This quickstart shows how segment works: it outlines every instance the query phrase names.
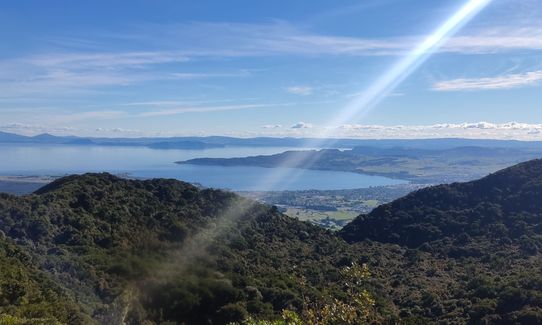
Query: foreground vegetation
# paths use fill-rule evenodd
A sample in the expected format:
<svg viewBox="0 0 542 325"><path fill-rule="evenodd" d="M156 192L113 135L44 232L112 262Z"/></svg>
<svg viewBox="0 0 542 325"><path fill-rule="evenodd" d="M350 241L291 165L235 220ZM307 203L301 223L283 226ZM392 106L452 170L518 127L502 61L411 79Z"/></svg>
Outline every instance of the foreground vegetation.
<svg viewBox="0 0 542 325"><path fill-rule="evenodd" d="M416 271L414 276L430 280L433 284L418 301L416 308L423 307L417 314L430 319L460 317L473 323L494 323L507 324L520 323L537 324L542 322L542 204L539 199L542 192L542 160L533 160L496 173L475 182L444 185L420 190L394 202L379 207L367 215L362 215L341 230L340 235L349 242L373 241L398 245L407 250L412 262L424 268L425 274ZM392 282L392 287L400 287L409 279L402 274ZM400 306L406 302L403 297L398 297ZM392 290L392 296L397 296L397 290ZM419 259L420 253L426 257Z"/></svg>
<svg viewBox="0 0 542 325"><path fill-rule="evenodd" d="M106 174L90 174L59 179L31 195L22 197L0 194L0 323L13 324L219 324L238 323L253 324L308 323L329 324L388 323L425 324L438 323L537 324L542 322L542 204L538 199L542 191L542 161L532 161L500 172L478 181L423 189L359 217L337 234L281 214L277 209L221 191L203 190L175 180L138 181L122 179ZM353 316L346 319L334 318L330 315Z"/></svg>
<svg viewBox="0 0 542 325"><path fill-rule="evenodd" d="M33 195L22 197L4 195L0 197L1 229L7 246L21 250L22 257L16 257L29 266L24 275L1 272L0 283L20 288L1 301L0 312L16 317L51 318L63 323L94 323L115 324L124 321L135 325L145 321L160 323L169 321L199 324L211 321L218 324L244 320L249 314L258 319L279 319L283 309L298 311L303 307L303 296L316 297L335 282L346 262L341 260L340 251L346 252L348 245L330 232L282 215L274 208L252 202L229 193L212 190L200 190L188 184L172 180L130 181L103 173L63 178L51 183ZM12 252L1 259L2 266L11 267ZM48 281L29 281L40 274ZM293 273L306 278L306 284L300 283ZM331 295L339 297L341 293L337 287ZM49 297L47 292L55 292L58 297ZM51 307L42 307L47 302Z"/></svg>

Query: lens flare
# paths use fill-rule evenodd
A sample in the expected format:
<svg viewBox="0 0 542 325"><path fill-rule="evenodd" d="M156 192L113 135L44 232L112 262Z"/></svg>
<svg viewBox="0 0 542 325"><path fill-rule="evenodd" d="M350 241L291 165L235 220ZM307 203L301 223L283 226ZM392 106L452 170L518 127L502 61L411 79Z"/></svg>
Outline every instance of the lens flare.
<svg viewBox="0 0 542 325"><path fill-rule="evenodd" d="M345 106L333 120L329 123L323 136L324 137L332 136L335 129L340 126L354 119L359 119L363 117L368 113L385 97L410 75L422 64L442 45L462 27L467 23L493 0L470 0L436 30L421 43L393 66L367 89Z"/></svg>
<svg viewBox="0 0 542 325"><path fill-rule="evenodd" d="M330 140L338 127L354 119L359 119L369 112L376 104L386 96L435 52L443 43L491 2L491 0L470 0L436 30L421 43L393 66L367 89L343 108L325 129L324 133L320 134L320 138L309 141L305 147L310 148L333 147L333 140ZM204 254L207 246L216 238L225 227L220 226L204 232L199 236L195 236L192 240L185 244L176 256L177 262L182 261L188 262L196 256ZM279 168L267 175L262 175L262 180L253 187L261 191L270 190L280 187L284 188L293 182L303 173L302 169ZM245 202L244 204L231 204L222 212L221 217L216 223L220 225L225 225L236 220L249 213L254 204ZM310 168L322 155L322 151L313 151L312 154L295 154L281 162L281 167L291 167Z"/></svg>
<svg viewBox="0 0 542 325"><path fill-rule="evenodd" d="M367 114L384 98L388 95L403 81L409 76L433 54L441 46L452 36L489 4L493 0L470 0L460 8L447 20L417 46L403 57L369 87L340 110L334 119L326 125L318 139L308 141L306 147L315 148L332 147L334 134L339 127L352 121L361 119ZM281 170L267 176L259 186L262 190L273 188L279 185L286 185L292 183L303 174L303 170ZM313 155L292 155L291 159L286 159L282 164L286 167L298 167L308 169L319 158L319 154Z"/></svg>

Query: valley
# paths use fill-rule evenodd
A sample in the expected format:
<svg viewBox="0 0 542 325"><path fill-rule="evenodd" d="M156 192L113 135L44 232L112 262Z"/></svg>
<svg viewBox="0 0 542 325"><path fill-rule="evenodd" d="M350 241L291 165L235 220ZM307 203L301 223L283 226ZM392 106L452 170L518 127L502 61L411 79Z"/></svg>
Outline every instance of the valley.
<svg viewBox="0 0 542 325"><path fill-rule="evenodd" d="M238 192L239 195L265 203L274 205L278 207L280 211L291 217L304 221L308 221L325 228L335 230L339 229L352 220L361 213L368 213L379 205L390 202L411 192L429 186L425 184L399 184L401 185L378 186L360 189L338 190L273 191L265 192Z"/></svg>

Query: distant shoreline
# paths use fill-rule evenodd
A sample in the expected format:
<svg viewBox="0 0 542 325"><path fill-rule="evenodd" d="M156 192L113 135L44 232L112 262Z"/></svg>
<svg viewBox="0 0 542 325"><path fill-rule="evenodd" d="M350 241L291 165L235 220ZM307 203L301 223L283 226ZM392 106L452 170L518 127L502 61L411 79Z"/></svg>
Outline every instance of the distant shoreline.
<svg viewBox="0 0 542 325"><path fill-rule="evenodd" d="M32 183L47 184L62 176L51 176L29 175L0 175L0 182L23 183Z"/></svg>
<svg viewBox="0 0 542 325"><path fill-rule="evenodd" d="M58 177L46 176L0 176L0 193L5 193L15 195L24 195L29 194L48 184L56 179Z"/></svg>

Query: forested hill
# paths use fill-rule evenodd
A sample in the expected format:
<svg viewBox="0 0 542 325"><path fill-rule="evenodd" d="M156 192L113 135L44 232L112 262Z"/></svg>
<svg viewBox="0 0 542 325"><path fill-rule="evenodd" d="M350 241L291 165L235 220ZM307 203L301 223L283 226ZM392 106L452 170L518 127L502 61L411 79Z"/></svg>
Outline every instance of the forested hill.
<svg viewBox="0 0 542 325"><path fill-rule="evenodd" d="M242 321L249 313L255 318L270 319L278 317L284 308L298 309L302 303L302 293L308 285L313 296L337 278L338 270L350 261L346 243L330 232L282 215L273 207L262 205L223 191L203 190L176 180L154 180L142 181L121 179L108 174L89 174L62 178L44 187L32 195L20 197L0 194L0 323L9 321L6 317L14 317L13 324L111 324L160 324L168 322L194 324L225 324L231 321ZM308 280L303 287L295 277L296 272Z"/></svg>
<svg viewBox="0 0 542 325"><path fill-rule="evenodd" d="M542 324L542 277L541 228L542 161L531 161L502 171L475 182L435 187L419 191L360 217L337 234L280 214L276 208L256 203L227 192L199 188L174 180L126 180L107 174L90 174L61 178L31 195L19 197L0 193L0 324L227 324L232 321L240 322L250 316L257 320L277 320L284 308L307 316L307 301L320 309L338 302L348 304L367 293L375 302L367 311L367 320L375 324ZM367 264L372 275L347 286L343 278L345 266ZM361 290L361 296L348 295L351 289Z"/></svg>
<svg viewBox="0 0 542 325"><path fill-rule="evenodd" d="M542 324L542 160L533 160L497 172L477 181L444 185L422 189L395 201L377 208L367 215L361 215L340 231L339 235L355 246L366 247L370 243L390 244L406 249L404 257L411 263L404 263L402 268L392 268L388 290L398 306L414 305L402 312L418 316L416 323L422 324L445 318L455 323L484 324Z"/></svg>
<svg viewBox="0 0 542 325"><path fill-rule="evenodd" d="M367 215L361 215L343 229L340 234L345 239L350 242L369 239L381 242L394 243L414 248L432 241L450 239L484 238L493 242L521 244L525 249L535 252L542 247L542 160L532 160L497 172L479 180L466 183L458 183L427 188L415 192L388 204L380 206Z"/></svg>

